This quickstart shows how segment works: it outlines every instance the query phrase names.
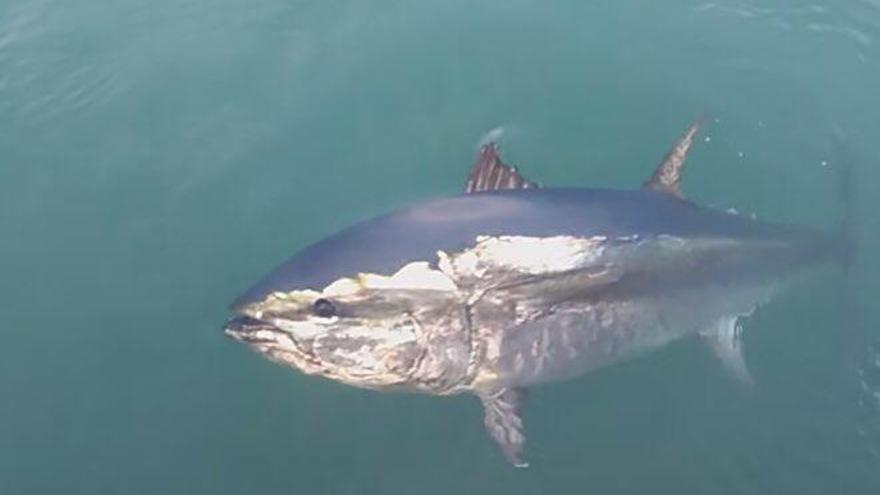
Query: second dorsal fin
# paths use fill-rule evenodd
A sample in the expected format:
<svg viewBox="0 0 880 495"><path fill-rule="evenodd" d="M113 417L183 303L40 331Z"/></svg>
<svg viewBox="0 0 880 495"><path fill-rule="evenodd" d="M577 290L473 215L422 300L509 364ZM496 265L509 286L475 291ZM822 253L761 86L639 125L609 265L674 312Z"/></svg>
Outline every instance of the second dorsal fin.
<svg viewBox="0 0 880 495"><path fill-rule="evenodd" d="M689 152L691 148L695 137L699 130L702 119L697 119L675 143L673 147L667 154L662 162L655 170L649 180L645 182L644 187L650 189L666 193L679 198L683 198L680 187L681 177L682 170Z"/></svg>
<svg viewBox="0 0 880 495"><path fill-rule="evenodd" d="M481 147L477 159L468 177L465 187L465 193L470 193L506 189L520 189L539 188L539 184L528 180L521 176L516 168L503 163L498 154L498 147L493 141Z"/></svg>

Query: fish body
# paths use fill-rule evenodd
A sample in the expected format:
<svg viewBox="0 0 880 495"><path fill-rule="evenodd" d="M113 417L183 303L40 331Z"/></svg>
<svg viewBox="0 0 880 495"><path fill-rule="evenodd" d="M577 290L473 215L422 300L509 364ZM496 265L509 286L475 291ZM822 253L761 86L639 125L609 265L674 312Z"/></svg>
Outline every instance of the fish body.
<svg viewBox="0 0 880 495"><path fill-rule="evenodd" d="M822 232L765 222L696 205L681 197L679 174L697 128L695 124L679 140L643 189L634 190L541 188L501 162L492 144L482 149L463 195L425 201L355 225L307 247L240 296L232 305L237 315L227 324L226 332L275 361L351 385L379 390L404 390L439 395L471 393L482 399L486 428L512 463L521 466L525 438L520 412L527 387L540 383L570 378L689 336L701 335L738 378L750 380L740 350L737 320L771 297L787 274L835 254L838 241Z"/></svg>
<svg viewBox="0 0 880 495"><path fill-rule="evenodd" d="M438 250L450 252L466 249L478 236L512 236L535 237L567 236L585 238L600 236L609 238L646 237L659 236L737 238L748 240L764 240L797 241L810 234L796 228L758 221L735 214L699 207L688 201L651 190L622 190L571 188L549 188L517 190L498 190L425 201L379 217L358 223L305 248L243 294L232 306L241 307L272 292L306 287L321 288L340 278L358 273L392 273L409 262L434 260Z"/></svg>

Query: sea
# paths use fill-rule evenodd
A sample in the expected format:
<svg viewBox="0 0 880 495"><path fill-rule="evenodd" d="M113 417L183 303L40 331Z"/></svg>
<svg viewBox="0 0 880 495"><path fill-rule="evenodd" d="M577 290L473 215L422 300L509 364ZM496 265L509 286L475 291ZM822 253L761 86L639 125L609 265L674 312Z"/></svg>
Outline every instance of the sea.
<svg viewBox="0 0 880 495"><path fill-rule="evenodd" d="M880 0L752 0L262 0L1 0L0 19L0 495L451 494L835 494L880 494L880 216L880 22ZM436 397L360 390L275 365L222 334L231 300L292 253L348 225L420 200L459 194L481 142L498 141L504 159L547 186L638 188L689 124L702 117L704 124L689 159L682 187L687 198L703 206L845 234L853 247L847 263L814 267L740 323L753 387L736 382L698 340L684 340L624 363L531 389L526 415L529 469L513 469L484 432L479 401L471 396Z"/></svg>

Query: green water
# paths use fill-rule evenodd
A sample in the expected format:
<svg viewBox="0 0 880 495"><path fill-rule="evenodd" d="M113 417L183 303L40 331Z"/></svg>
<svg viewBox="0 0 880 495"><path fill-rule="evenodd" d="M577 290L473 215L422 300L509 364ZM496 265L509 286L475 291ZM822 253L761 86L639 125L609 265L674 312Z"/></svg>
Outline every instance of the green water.
<svg viewBox="0 0 880 495"><path fill-rule="evenodd" d="M880 346L875 301L880 293L878 194L880 146L880 4L875 0L814 3L794 1L382 1L116 1L6 0L0 3L0 350L0 494L238 494L242 493L439 494L461 493L732 494L867 494L880 492ZM713 117L693 153L684 189L695 201L768 218L831 228L840 214L836 181L845 162L857 180L851 199L860 251L848 278L833 268L820 269L744 322L747 360L758 385L747 391L728 378L698 342L682 342L630 363L534 390L526 413L531 469L511 470L482 431L480 406L470 397L440 398L372 393L301 375L272 364L221 335L227 302L296 249L353 221L420 199L458 192L481 136L501 126L504 156L544 184L634 187L645 179L679 132L704 111Z"/></svg>

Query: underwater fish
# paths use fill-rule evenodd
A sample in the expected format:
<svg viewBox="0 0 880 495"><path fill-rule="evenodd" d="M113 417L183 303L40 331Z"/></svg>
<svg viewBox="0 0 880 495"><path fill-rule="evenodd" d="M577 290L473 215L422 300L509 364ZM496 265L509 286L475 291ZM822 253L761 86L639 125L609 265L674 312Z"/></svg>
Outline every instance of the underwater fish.
<svg viewBox="0 0 880 495"><path fill-rule="evenodd" d="M628 190L541 187L501 161L495 143L482 145L462 195L425 201L354 225L305 248L238 298L231 306L235 314L224 331L270 359L300 371L372 390L417 392L437 395L474 394L483 402L485 427L511 463L524 467L525 435L521 413L528 386L570 378L690 336L701 336L739 380L749 382L737 320L768 300L787 276L802 267L840 254L839 237L804 228L775 224L698 206L682 197L680 186L682 169L699 127L697 122L688 129L640 189Z"/></svg>

